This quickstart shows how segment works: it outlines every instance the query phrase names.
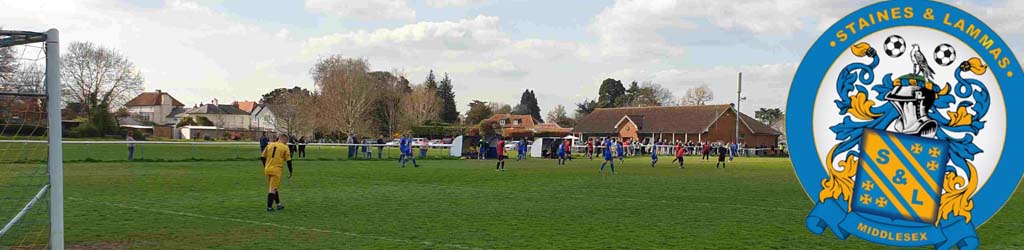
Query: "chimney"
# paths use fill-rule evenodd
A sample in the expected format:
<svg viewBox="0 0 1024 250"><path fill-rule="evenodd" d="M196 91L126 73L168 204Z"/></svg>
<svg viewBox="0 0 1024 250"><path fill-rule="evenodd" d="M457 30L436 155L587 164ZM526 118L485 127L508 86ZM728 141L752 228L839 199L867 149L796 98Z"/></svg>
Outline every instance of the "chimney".
<svg viewBox="0 0 1024 250"><path fill-rule="evenodd" d="M219 103L218 104L218 99L214 98L211 103L214 105L218 105Z"/></svg>

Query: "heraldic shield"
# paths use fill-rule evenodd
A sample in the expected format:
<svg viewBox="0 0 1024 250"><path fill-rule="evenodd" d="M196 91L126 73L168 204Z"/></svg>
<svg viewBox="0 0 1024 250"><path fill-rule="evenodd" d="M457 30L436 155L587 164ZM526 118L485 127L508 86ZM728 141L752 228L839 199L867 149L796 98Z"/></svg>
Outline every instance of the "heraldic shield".
<svg viewBox="0 0 1024 250"><path fill-rule="evenodd" d="M863 136L860 166L857 169L853 194L852 211L884 217L890 219L933 224L937 219L943 184L944 166L948 159L948 142L911 135L866 129Z"/></svg>

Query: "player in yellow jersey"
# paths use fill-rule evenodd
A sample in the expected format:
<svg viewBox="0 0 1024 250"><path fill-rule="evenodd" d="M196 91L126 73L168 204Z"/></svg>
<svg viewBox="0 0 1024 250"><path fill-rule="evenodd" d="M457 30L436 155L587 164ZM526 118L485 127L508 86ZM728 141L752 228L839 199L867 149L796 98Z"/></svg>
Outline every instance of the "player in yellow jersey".
<svg viewBox="0 0 1024 250"><path fill-rule="evenodd" d="M280 200L279 188L282 174L283 165L287 164L289 173L288 178L292 178L292 162L291 153L287 145L288 139L288 135L280 135L277 141L270 144L263 151L261 157L264 167L264 173L269 184L269 188L267 198L267 212L274 211L273 204L277 202L277 210L282 210L284 207Z"/></svg>

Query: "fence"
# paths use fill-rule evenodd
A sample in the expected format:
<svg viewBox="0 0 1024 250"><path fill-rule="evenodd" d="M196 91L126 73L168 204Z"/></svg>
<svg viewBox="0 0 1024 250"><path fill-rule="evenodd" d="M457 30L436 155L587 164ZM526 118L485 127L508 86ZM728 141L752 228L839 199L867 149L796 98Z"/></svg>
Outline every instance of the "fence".
<svg viewBox="0 0 1024 250"><path fill-rule="evenodd" d="M157 141L63 141L64 161L71 162L112 161L127 161L131 149L133 160L150 161L226 160L257 160L260 155L259 142L179 142ZM296 151L293 158L313 160L359 160L382 159L398 159L400 153L397 145L383 144L312 143L296 145ZM25 162L42 161L46 159L46 150L37 150L33 145L46 143L45 141L31 140L0 140L0 158ZM427 147L426 157L440 159L449 157L450 144L436 144ZM413 156L421 157L421 146L413 146ZM306 150L304 155L300 150L300 146Z"/></svg>

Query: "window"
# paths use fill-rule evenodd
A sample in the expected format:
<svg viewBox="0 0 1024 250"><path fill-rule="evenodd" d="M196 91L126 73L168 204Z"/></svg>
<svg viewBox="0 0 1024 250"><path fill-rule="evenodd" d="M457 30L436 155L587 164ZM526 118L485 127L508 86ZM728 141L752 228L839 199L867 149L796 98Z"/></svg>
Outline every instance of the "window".
<svg viewBox="0 0 1024 250"><path fill-rule="evenodd" d="M508 120L503 119L499 121L500 125L504 126L505 124L506 126L506 121Z"/></svg>
<svg viewBox="0 0 1024 250"><path fill-rule="evenodd" d="M152 113L150 112L141 112L140 114L139 112L139 117L144 121L151 121Z"/></svg>
<svg viewBox="0 0 1024 250"><path fill-rule="evenodd" d="M522 120L521 119L517 119L515 120L514 120L513 124L516 125L520 125Z"/></svg>

